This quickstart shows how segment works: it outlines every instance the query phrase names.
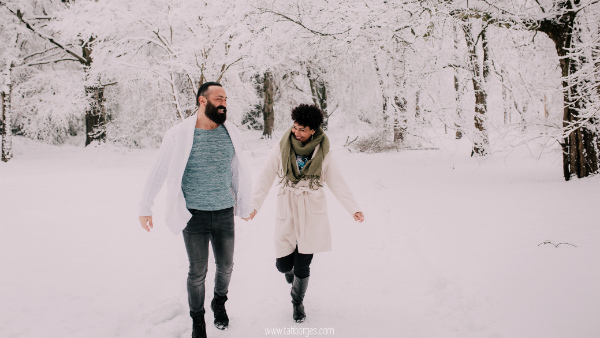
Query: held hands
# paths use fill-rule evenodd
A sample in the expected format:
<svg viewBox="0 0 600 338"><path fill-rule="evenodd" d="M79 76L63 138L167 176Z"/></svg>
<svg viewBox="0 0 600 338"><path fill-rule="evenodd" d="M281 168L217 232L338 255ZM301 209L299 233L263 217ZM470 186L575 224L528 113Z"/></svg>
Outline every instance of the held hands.
<svg viewBox="0 0 600 338"><path fill-rule="evenodd" d="M152 216L139 216L140 223L145 230L149 232L153 227ZM253 219L257 212L255 209L250 215L248 218L242 218L243 220L248 221Z"/></svg>
<svg viewBox="0 0 600 338"><path fill-rule="evenodd" d="M248 218L241 218L246 221L252 220L257 213L256 209L255 211L254 209L253 211Z"/></svg>
<svg viewBox="0 0 600 338"><path fill-rule="evenodd" d="M151 230L153 227L152 216L139 216L139 219L142 226L146 231L150 232L150 228Z"/></svg>
<svg viewBox="0 0 600 338"><path fill-rule="evenodd" d="M362 212L356 212L353 216L355 221L357 221L361 223L364 221L364 216Z"/></svg>
<svg viewBox="0 0 600 338"><path fill-rule="evenodd" d="M139 216L140 223L145 230L149 232L153 227L152 216ZM361 222L361 224L364 220L364 216L362 212L358 212L353 215L355 221ZM248 218L242 218L243 220L248 221L253 219L257 213L257 212L258 211L254 210L253 211Z"/></svg>

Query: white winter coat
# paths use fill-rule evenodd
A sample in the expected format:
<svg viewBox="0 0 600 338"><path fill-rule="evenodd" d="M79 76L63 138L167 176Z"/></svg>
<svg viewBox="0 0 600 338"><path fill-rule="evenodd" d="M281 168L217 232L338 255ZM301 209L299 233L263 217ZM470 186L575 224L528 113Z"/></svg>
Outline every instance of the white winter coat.
<svg viewBox="0 0 600 338"><path fill-rule="evenodd" d="M277 258L286 256L294 252L297 243L299 253L310 254L332 250L330 226L327 211L327 203L323 188L312 190L308 187L308 181L301 181L294 187L285 187L279 183L277 201L275 231L275 252ZM349 213L353 215L360 210L353 196L331 151L329 151L324 160L322 167L321 182L331 190L336 197ZM280 180L283 173L280 146L278 142L267 155L262 171L255 183L252 193L252 207L258 211L262 205L275 179ZM318 145L313 154L318 150Z"/></svg>
<svg viewBox="0 0 600 338"><path fill-rule="evenodd" d="M153 214L151 210L154 200L166 179L167 182L165 221L171 231L176 235L185 228L192 214L187 209L181 185L183 174L194 142L194 131L197 119L196 113L168 130L165 135L161 144L156 161L147 179L140 203L140 216L149 216ZM235 152L232 162L232 192L234 196L234 214L247 219L252 211L250 201L252 183L250 174L243 158L243 144L239 130L227 120L224 124L231 139Z"/></svg>

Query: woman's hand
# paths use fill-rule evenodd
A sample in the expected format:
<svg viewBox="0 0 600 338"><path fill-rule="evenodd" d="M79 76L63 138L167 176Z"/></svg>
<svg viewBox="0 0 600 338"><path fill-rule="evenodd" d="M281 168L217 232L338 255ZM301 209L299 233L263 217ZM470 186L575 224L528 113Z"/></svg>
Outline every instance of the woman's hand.
<svg viewBox="0 0 600 338"><path fill-rule="evenodd" d="M353 216L355 221L361 222L361 224L364 220L364 216L362 212L356 212Z"/></svg>
<svg viewBox="0 0 600 338"><path fill-rule="evenodd" d="M249 217L245 218L241 218L245 221L248 221L253 219L257 212L255 209L249 216Z"/></svg>
<svg viewBox="0 0 600 338"><path fill-rule="evenodd" d="M153 227L152 216L139 216L139 219L142 226L146 231L150 232L150 228L151 230Z"/></svg>

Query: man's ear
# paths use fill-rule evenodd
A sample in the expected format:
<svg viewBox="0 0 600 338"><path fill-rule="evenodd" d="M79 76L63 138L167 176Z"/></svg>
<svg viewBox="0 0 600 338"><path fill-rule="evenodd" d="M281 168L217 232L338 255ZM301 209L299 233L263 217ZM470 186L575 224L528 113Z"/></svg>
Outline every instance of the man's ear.
<svg viewBox="0 0 600 338"><path fill-rule="evenodd" d="M198 100L198 104L201 105L206 104L206 98L203 96L199 96Z"/></svg>

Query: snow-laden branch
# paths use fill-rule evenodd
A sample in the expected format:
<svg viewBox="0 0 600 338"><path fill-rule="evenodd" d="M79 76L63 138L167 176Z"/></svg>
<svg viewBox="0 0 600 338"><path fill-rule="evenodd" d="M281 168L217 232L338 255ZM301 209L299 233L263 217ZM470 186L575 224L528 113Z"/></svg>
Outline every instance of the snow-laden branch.
<svg viewBox="0 0 600 338"><path fill-rule="evenodd" d="M217 82L221 82L220 81L225 72L232 66L243 59L243 57L240 57L240 58L233 62L228 65L224 64L223 63L222 68L219 76L217 80Z"/></svg>
<svg viewBox="0 0 600 338"><path fill-rule="evenodd" d="M503 28L514 29L524 28L526 30L536 30L539 26L539 22L529 17L520 18L515 15L511 18L503 17L501 18L497 17L478 9L471 8L469 9L459 9L451 11L449 15L458 19L464 22L468 21L470 18L483 20L488 26L490 25Z"/></svg>
<svg viewBox="0 0 600 338"><path fill-rule="evenodd" d="M30 64L36 64L40 62L42 62L46 63L47 60L53 58L54 58L59 55L63 55L64 56L64 51L62 50L59 51L51 54L43 56L29 62L27 63ZM79 60L73 59L69 59L73 61L77 61ZM59 58L60 59L64 59L64 57L63 57Z"/></svg>
<svg viewBox="0 0 600 338"><path fill-rule="evenodd" d="M535 1L538 5L539 6L541 11L544 13L546 13L546 12L544 8L539 1L540 0L535 0Z"/></svg>
<svg viewBox="0 0 600 338"><path fill-rule="evenodd" d="M504 20L515 23L525 23L529 22L534 21L540 22L546 20L551 20L554 18L569 14L573 14L575 15L585 9L596 4L600 3L600 0L593 0L585 4L581 4L577 3L572 0L567 1L569 6L562 7L558 10L552 11L546 11L539 1L540 0L535 0L544 15L543 17L538 17L537 20L534 20L529 17L520 15L512 12L504 8L497 6L493 1L487 0L481 0L485 3L490 7L498 10L501 14L510 16L510 18L505 18L501 19ZM481 10L475 9L471 9L475 11L479 11Z"/></svg>
<svg viewBox="0 0 600 338"><path fill-rule="evenodd" d="M58 49L58 47L53 47L48 49L47 49L43 51L40 51L29 54L23 57L23 59L25 59L38 55L46 53L53 50ZM68 44L64 46L73 46L73 44Z"/></svg>
<svg viewBox="0 0 600 338"><path fill-rule="evenodd" d="M26 66L31 66L47 64L54 63L62 62L67 61L75 61L75 62L79 61L79 60L71 58L66 58L62 59L58 59L43 61L34 61L23 65Z"/></svg>
<svg viewBox="0 0 600 338"><path fill-rule="evenodd" d="M284 14L273 11L268 9L260 8L259 10L263 13L270 13L283 18L302 27L303 28L316 35L325 36L330 36L335 38L336 35L340 35L348 32L352 29L350 28L342 32L334 33L325 33L311 29L298 20L295 20Z"/></svg>
<svg viewBox="0 0 600 338"><path fill-rule="evenodd" d="M27 20L51 20L54 18L47 16L34 16L25 18Z"/></svg>
<svg viewBox="0 0 600 338"><path fill-rule="evenodd" d="M74 57L76 60L85 65L89 65L90 61L67 48L65 44L62 44L58 42L51 36L44 33L40 31L34 27L27 21L23 17L23 13L19 10L15 11L8 7L4 1L0 1L0 6L3 6L7 8L9 12L16 16L27 28L39 36L55 45L59 48L63 50L67 53Z"/></svg>
<svg viewBox="0 0 600 338"><path fill-rule="evenodd" d="M141 70L148 71L162 79L168 83L171 88L171 95L173 99L173 103L175 104L176 108L176 112L181 121L184 118L179 99L176 88L177 88L175 81L173 78L173 73L169 71L169 75L167 76L151 68L141 67L134 64L124 63L120 63L127 67Z"/></svg>

